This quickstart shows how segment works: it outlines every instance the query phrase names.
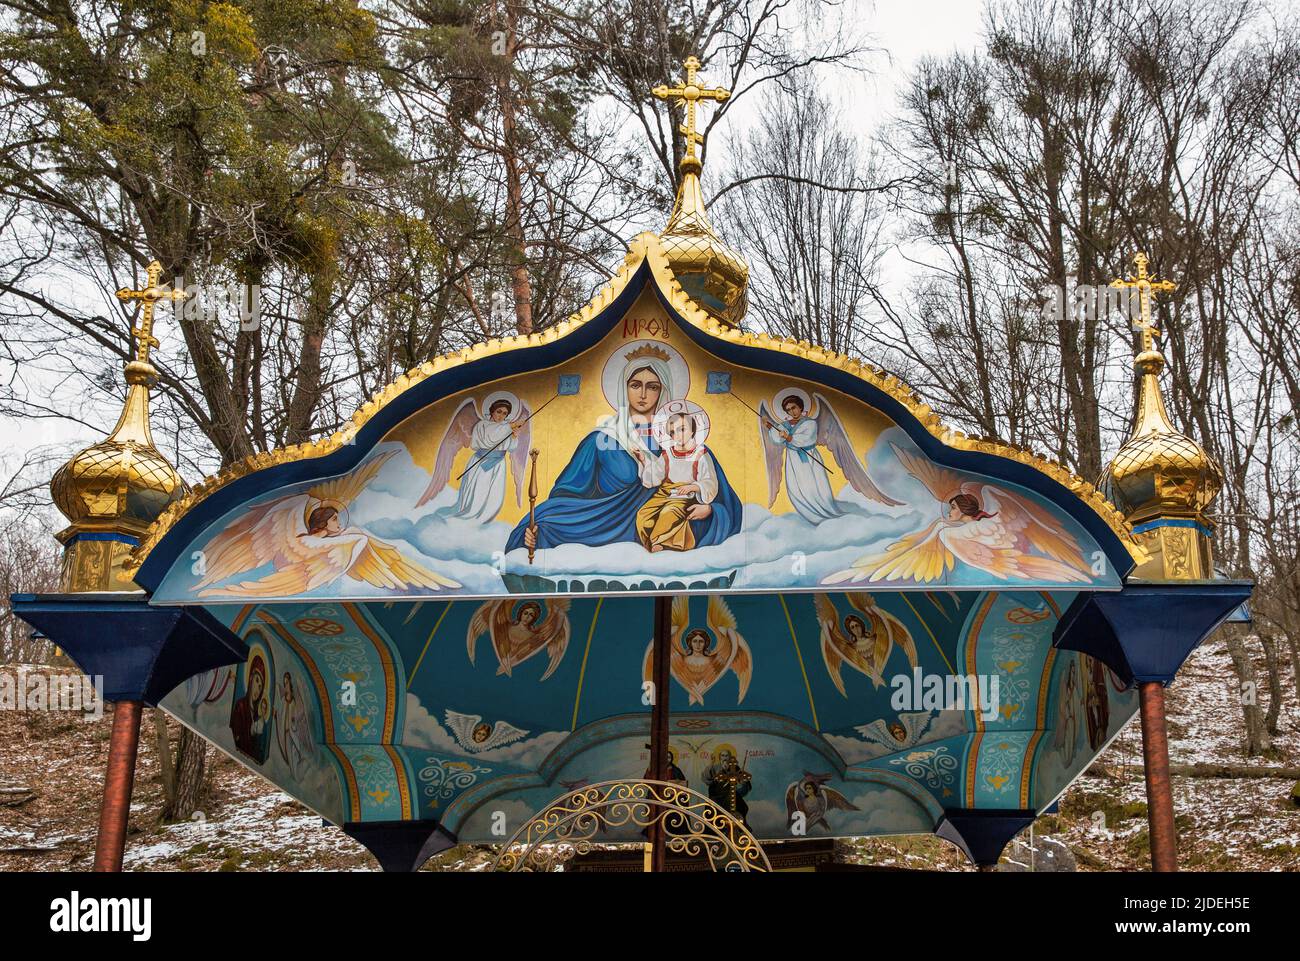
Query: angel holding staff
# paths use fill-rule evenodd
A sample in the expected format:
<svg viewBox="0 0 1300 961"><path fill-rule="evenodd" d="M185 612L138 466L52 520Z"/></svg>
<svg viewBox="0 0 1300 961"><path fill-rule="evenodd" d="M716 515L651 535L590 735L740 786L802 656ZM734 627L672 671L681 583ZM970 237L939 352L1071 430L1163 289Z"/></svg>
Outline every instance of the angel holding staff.
<svg viewBox="0 0 1300 961"><path fill-rule="evenodd" d="M482 414L472 398L465 399L453 416L436 453L433 475L428 486L415 506L422 506L442 491L450 479L455 458L466 446L471 450L468 465L461 475L456 505L443 510L465 520L488 522L495 518L503 506L506 490L507 458L511 461L516 501L520 503L524 465L531 438L530 409L509 391L499 391L484 398Z"/></svg>
<svg viewBox="0 0 1300 961"><path fill-rule="evenodd" d="M792 387L779 392L776 400L785 417L775 416L765 401L759 404L759 417L769 484L769 506L774 503L783 479L790 502L802 518L812 524L843 515L844 511L834 496L829 479L831 471L816 449L820 446L830 451L850 484L862 495L886 505L895 506L901 503L885 494L872 480L853 449L842 423L828 400L820 394L814 394L815 403L810 407L808 395L801 388Z"/></svg>

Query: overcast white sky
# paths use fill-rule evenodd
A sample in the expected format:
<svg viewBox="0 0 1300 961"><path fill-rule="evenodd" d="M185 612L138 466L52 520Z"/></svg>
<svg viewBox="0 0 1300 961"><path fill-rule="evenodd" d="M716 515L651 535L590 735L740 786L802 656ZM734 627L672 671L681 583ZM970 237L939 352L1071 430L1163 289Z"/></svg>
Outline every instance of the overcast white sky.
<svg viewBox="0 0 1300 961"><path fill-rule="evenodd" d="M892 113L897 87L917 59L927 54L941 54L956 49L969 50L977 44L984 0L845 0L847 11L859 11L871 43L883 51L869 60L870 76L844 84L844 119L868 134ZM74 423L49 420L25 421L0 416L0 442L6 476L33 448L57 445L73 450L99 440L117 417L118 409L105 409L100 419L105 429L93 429ZM739 103L728 116L728 134L733 135L747 124L747 114L762 104L757 96L751 105ZM169 335L165 325L156 332L164 338Z"/></svg>

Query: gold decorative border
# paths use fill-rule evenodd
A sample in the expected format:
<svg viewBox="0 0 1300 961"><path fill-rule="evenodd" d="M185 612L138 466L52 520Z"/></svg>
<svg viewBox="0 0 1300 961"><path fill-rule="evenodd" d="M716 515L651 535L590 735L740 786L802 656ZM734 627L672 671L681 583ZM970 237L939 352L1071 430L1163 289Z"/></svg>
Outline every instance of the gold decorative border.
<svg viewBox="0 0 1300 961"><path fill-rule="evenodd" d="M544 331L487 341L429 361L403 374L365 403L338 432L315 441L254 454L201 481L173 503L147 529L124 565L127 573L135 573L151 551L179 519L209 495L244 476L272 466L325 456L352 442L361 427L398 396L429 377L455 367L510 351L556 342L602 313L625 288L643 261L648 261L656 283L678 316L714 337L738 345L776 351L849 373L892 397L947 448L990 454L1027 465L1067 488L1104 520L1128 550L1137 565L1147 561L1148 553L1134 538L1126 520L1093 484L1071 473L1064 466L1026 450L951 429L904 381L867 362L792 339L743 332L713 318L690 299L672 272L657 235L647 232L636 237L616 275L579 311Z"/></svg>

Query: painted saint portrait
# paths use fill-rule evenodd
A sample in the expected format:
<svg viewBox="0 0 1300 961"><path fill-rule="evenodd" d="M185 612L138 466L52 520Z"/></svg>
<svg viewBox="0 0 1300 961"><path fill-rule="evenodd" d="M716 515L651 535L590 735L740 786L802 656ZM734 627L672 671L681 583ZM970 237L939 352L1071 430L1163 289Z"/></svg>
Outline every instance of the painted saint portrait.
<svg viewBox="0 0 1300 961"><path fill-rule="evenodd" d="M1071 658L1066 669L1066 676L1059 693L1054 746L1061 755L1062 763L1067 769L1073 764L1076 753L1079 730L1079 706L1080 688L1078 660Z"/></svg>
<svg viewBox="0 0 1300 961"><path fill-rule="evenodd" d="M235 746L238 751L258 764L263 764L268 757L271 735L273 690L272 686L273 664L269 647L261 633L256 630L248 635L249 656L237 673L236 682L229 723Z"/></svg>
<svg viewBox="0 0 1300 961"><path fill-rule="evenodd" d="M1109 669L1098 659L1083 655L1082 659L1087 669L1087 678L1084 691L1084 704L1089 744L1094 751L1098 750L1105 742L1109 727L1110 717L1110 709L1107 676Z"/></svg>
<svg viewBox="0 0 1300 961"><path fill-rule="evenodd" d="M647 485L647 478L654 479L649 465L665 452L654 432L655 415L670 401L683 400L689 388L689 369L683 357L671 347L648 340L619 345L606 363L602 380L607 400L614 409L579 444L545 500L537 505L531 525L526 517L512 530L505 551L528 547L543 549L570 543L594 547L618 543L643 544L637 518L643 506L661 492L662 483ZM700 457L715 476L716 492L708 502L698 496L683 512L686 524L677 526L670 538L660 538L664 547L670 539L676 550L717 544L740 532L741 502L717 460L705 450Z"/></svg>
<svg viewBox="0 0 1300 961"><path fill-rule="evenodd" d="M707 769L704 776L709 798L748 826L749 805L745 799L754 786L752 776L737 757L736 748L729 744L721 744L713 754L713 762Z"/></svg>

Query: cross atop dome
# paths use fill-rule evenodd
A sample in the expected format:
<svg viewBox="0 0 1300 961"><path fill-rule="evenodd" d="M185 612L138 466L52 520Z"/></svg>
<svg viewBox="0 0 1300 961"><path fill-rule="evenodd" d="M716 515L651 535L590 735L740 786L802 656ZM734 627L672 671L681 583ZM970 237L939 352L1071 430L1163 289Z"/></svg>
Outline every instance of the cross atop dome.
<svg viewBox="0 0 1300 961"><path fill-rule="evenodd" d="M720 103L729 99L731 91L721 88L709 88L700 86L697 81L697 72L701 65L697 57L691 56L684 61L685 83L674 87L663 85L656 86L652 91L655 96L665 100L672 99L685 108L686 121L679 129L686 139L685 151L679 167L683 175L689 172L700 173L702 169L702 162L695 150L696 144L703 142L703 136L698 132L696 107L700 100L711 100Z"/></svg>
<svg viewBox="0 0 1300 961"><path fill-rule="evenodd" d="M696 105L703 100L722 102L730 97L730 90L702 86L696 76L701 63L693 55L684 61L685 79L679 86L658 85L651 92L659 99L674 101L685 108L685 123L678 128L686 137L686 148L679 166L680 177L675 204L667 225L659 237L671 269L689 297L712 317L729 326L738 327L747 309L748 266L741 255L720 238L708 219L700 184L702 161L695 147L705 139L697 128Z"/></svg>

